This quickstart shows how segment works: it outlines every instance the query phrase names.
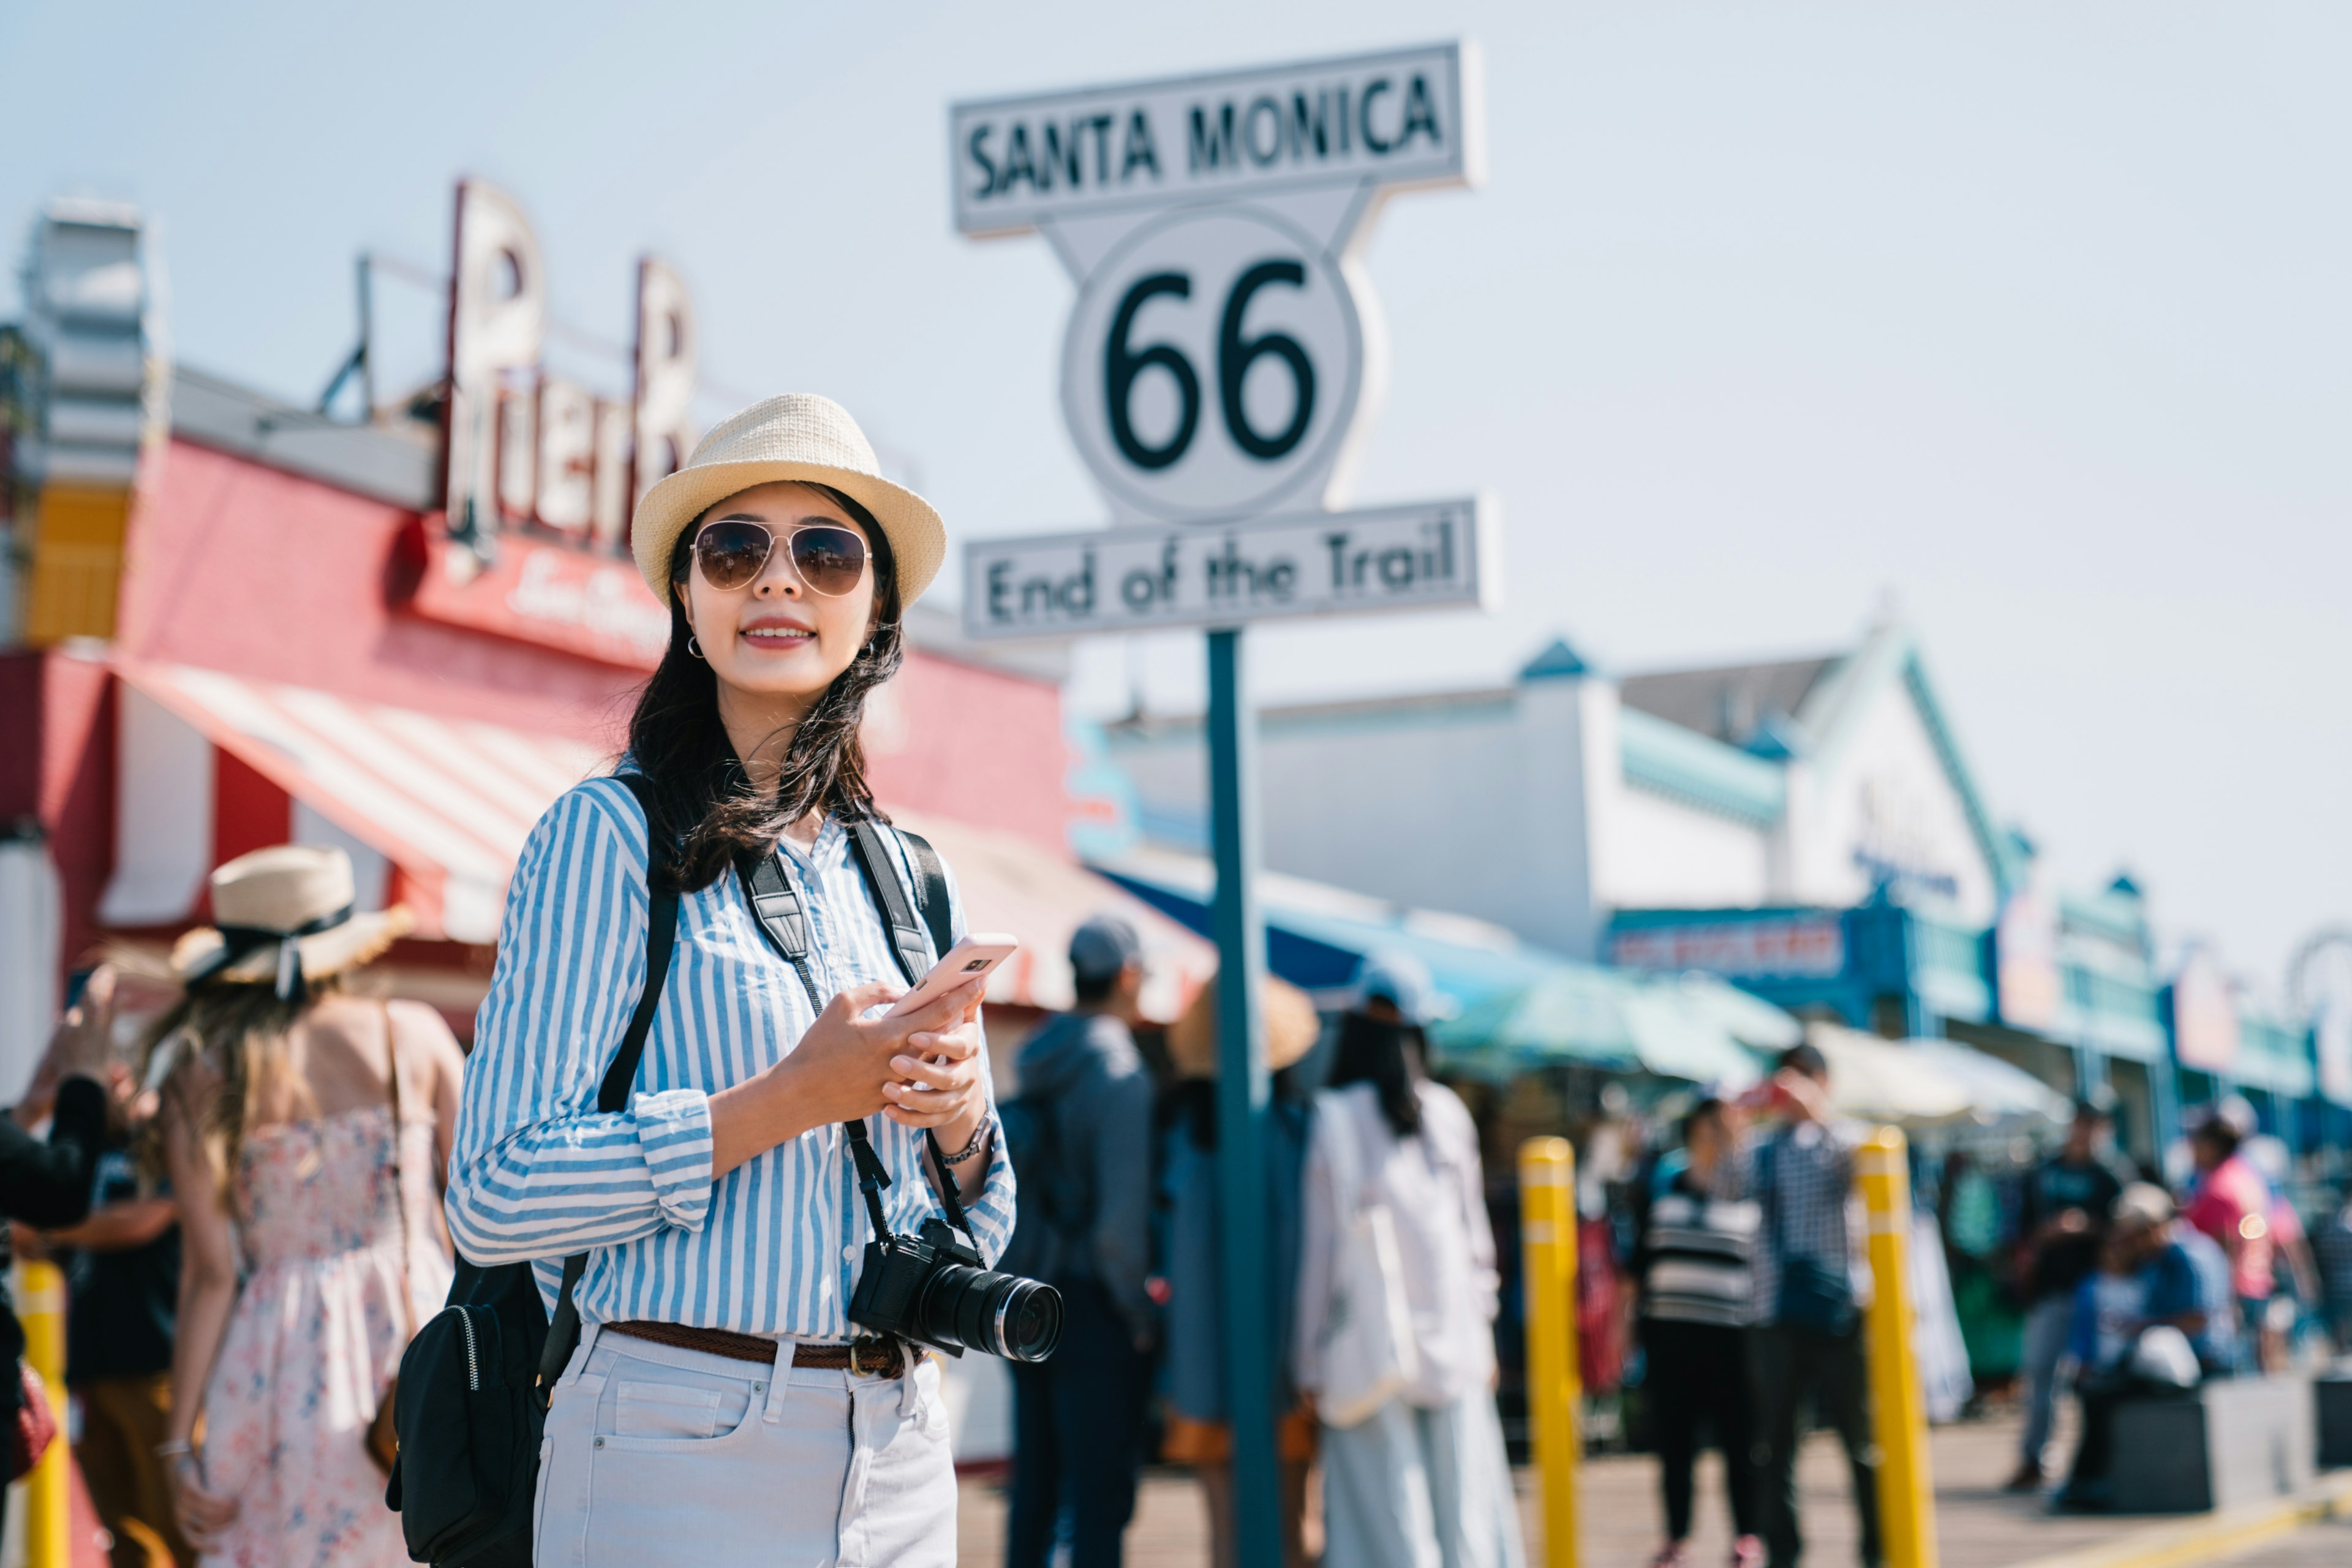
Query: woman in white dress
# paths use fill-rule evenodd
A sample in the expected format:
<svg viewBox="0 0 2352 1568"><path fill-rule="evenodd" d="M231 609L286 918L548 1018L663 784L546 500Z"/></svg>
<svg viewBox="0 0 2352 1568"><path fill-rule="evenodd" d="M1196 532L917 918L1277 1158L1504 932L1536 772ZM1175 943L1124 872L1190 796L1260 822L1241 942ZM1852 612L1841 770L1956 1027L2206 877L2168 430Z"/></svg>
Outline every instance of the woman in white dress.
<svg viewBox="0 0 2352 1568"><path fill-rule="evenodd" d="M1355 1568L1519 1568L1525 1554L1494 1393L1498 1277L1474 1121L1457 1096L1424 1076L1425 1043L1406 985L1402 1008L1394 995L1376 995L1342 1021L1330 1088L1318 1094L1306 1168L1303 1238L1294 1355L1296 1384L1319 1405L1328 1562ZM1340 1255L1373 1228L1350 1222L1381 1210L1395 1240L1386 1283L1408 1323L1386 1379L1364 1389L1360 1361L1342 1342L1361 1311L1384 1305L1344 1299L1366 1276Z"/></svg>

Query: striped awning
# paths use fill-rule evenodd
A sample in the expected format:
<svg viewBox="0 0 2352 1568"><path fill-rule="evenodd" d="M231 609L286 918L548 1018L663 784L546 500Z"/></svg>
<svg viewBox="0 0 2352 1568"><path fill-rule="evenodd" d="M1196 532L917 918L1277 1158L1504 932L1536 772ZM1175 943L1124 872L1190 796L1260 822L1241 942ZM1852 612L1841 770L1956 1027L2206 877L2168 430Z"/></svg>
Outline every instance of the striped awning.
<svg viewBox="0 0 2352 1568"><path fill-rule="evenodd" d="M206 873L236 852L283 840L341 842L353 850L364 902L407 904L422 934L481 944L494 942L507 880L533 823L562 791L607 764L610 756L576 739L359 700L299 685L258 680L187 666L125 662L118 866L100 914L112 925L171 924L197 917ZM206 748L227 753L241 768L224 768Z"/></svg>
<svg viewBox="0 0 2352 1568"><path fill-rule="evenodd" d="M352 853L362 909L406 904L421 935L484 945L496 942L507 883L533 824L563 790L610 765L611 754L579 740L185 666L122 661L116 869L100 906L100 921L118 929L174 926L207 918L203 900L210 869L240 852L283 841L337 844ZM1124 915L1140 932L1150 979L1144 1002L1148 1016L1172 1019L1215 967L1213 949L1194 933L1087 868L1013 832L908 813L898 819L931 839L955 873L971 930L1006 931L1021 939L1024 951L992 980L990 1000L1060 1010L1075 999L1066 950L1075 926L1098 910Z"/></svg>

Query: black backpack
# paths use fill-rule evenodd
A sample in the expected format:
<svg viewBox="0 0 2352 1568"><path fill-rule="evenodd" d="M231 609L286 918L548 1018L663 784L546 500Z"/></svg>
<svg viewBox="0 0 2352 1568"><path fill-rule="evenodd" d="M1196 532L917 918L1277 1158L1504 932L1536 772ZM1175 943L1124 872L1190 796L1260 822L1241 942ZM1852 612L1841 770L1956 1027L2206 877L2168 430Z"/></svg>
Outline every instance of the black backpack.
<svg viewBox="0 0 2352 1568"><path fill-rule="evenodd" d="M453 1568L530 1568L536 1480L549 1393L576 1348L581 1326L572 1293L587 1262L585 1253L566 1258L552 1323L544 1309L530 1263L480 1267L458 1256L446 1306L421 1326L404 1353L394 1394L394 1423L400 1444L384 1493L387 1505L399 1513L411 1560ZM677 924L678 892L650 877L646 983L621 1044L600 1085L597 1108L606 1113L624 1110L667 976ZM650 784L640 774L618 775L646 810L649 866L659 864Z"/></svg>
<svg viewBox="0 0 2352 1568"><path fill-rule="evenodd" d="M573 1293L588 1259L585 1253L567 1257L551 1321L528 1262L482 1268L458 1257L446 1306L420 1327L404 1353L394 1394L394 1423L400 1444L385 1492L386 1505L399 1513L411 1560L442 1568L530 1568L540 1451L551 1393L577 1347L581 1327ZM942 954L951 943L945 873L928 842L900 831L919 880L912 904L870 821L851 824L856 856L892 930L894 951L911 984L924 973L923 929ZM598 1109L608 1113L625 1109L669 970L680 898L676 888L650 877L646 983L618 1050L600 1083ZM640 773L622 773L648 818L648 867L662 862L650 784Z"/></svg>

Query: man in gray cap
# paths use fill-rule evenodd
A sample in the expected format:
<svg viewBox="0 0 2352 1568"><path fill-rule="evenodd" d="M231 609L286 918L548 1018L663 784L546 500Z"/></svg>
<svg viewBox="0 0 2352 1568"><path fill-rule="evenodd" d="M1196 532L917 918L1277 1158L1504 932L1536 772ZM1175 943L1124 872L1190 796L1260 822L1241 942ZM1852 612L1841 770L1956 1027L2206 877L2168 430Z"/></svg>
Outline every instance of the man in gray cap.
<svg viewBox="0 0 2352 1568"><path fill-rule="evenodd" d="M1013 1264L1053 1283L1064 1296L1064 1332L1053 1358L1043 1363L1015 1363L1014 1459L1008 1522L1007 1568L1046 1568L1063 1508L1070 1512L1071 1568L1113 1568L1121 1562L1123 1531L1133 1512L1154 1321L1147 1287L1152 1170L1152 1080L1132 1038L1144 975L1139 940L1128 921L1106 913L1088 920L1075 931L1068 950L1077 1005L1038 1030L1018 1057L1019 1098L1006 1113L1027 1129L1028 1151L1012 1140L1022 1183Z"/></svg>

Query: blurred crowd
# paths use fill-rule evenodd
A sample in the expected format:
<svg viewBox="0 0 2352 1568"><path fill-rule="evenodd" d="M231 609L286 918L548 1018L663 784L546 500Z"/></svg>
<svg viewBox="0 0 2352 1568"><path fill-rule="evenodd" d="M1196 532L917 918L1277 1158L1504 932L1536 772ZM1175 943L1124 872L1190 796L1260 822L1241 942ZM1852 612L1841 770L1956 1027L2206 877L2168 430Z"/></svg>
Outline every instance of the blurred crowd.
<svg viewBox="0 0 2352 1568"><path fill-rule="evenodd" d="M68 1279L70 1412L41 1412L38 1380L6 1379L21 1430L64 1425L118 1565L267 1561L289 1529L336 1542L338 1562L405 1561L373 1448L401 1345L446 1285L449 1254L436 1200L460 1058L431 1010L367 999L356 976L386 938L342 911L331 866L254 867L250 896L309 893L320 924L287 974L247 974L232 933L203 932L165 970L85 975L33 1082L0 1135L0 1184L17 1256L55 1259ZM1370 959L1335 1015L1276 980L1263 994L1272 1089L1262 1187L1268 1261L1263 1333L1279 1387L1276 1489L1287 1561L1480 1568L1523 1562L1507 1465L1520 1403L1511 1101L1492 1085L1439 1083L1423 1029L1438 1003L1411 960ZM1799 1045L1753 1089L1683 1091L1637 1110L1621 1084L1602 1084L1580 1124L1579 1335L1592 1437L1658 1456L1664 1525L1658 1568L1689 1562L1698 1451L1721 1449L1737 1568L1801 1560L1793 1458L1809 1425L1834 1431L1849 1460L1864 1564L1880 1560L1864 1348L1872 1290L1853 1177L1859 1130L1836 1114L1828 1063ZM2352 1349L2352 1208L2292 1203L2279 1152L2242 1101L2222 1100L2195 1119L2179 1182L2117 1153L2111 1101L2090 1096L2049 1148L1923 1141L1914 1151L1914 1289L1923 1373L1951 1392L1941 1414L2012 1389L2025 1412L2013 1488L2101 1508L2117 1410ZM1007 1561L1015 1568L1117 1563L1146 1461L1186 1467L1202 1488L1220 1563L1232 1562L1236 1506L1226 1393L1214 986L1166 1029L1145 1022L1137 934L1106 916L1072 939L1080 1001L1020 1047L1001 1118L1023 1185L1009 1267L1056 1283L1066 1302L1063 1345L1048 1363L1017 1365ZM2055 1411L2071 1396L2084 1410L2074 1453L2051 1453ZM24 1345L13 1314L0 1314L11 1356Z"/></svg>
<svg viewBox="0 0 2352 1568"><path fill-rule="evenodd" d="M241 858L215 872L211 889L218 926L188 932L164 964L103 964L83 976L28 1090L0 1133L0 1199L17 1256L55 1260L67 1282L67 1411L43 1416L72 1436L72 1453L117 1568L211 1563L258 1568L296 1561L392 1567L408 1562L398 1519L383 1502L392 1445L388 1394L409 1335L442 1304L452 1266L438 1202L463 1057L450 1029L432 1008L371 996L357 977L400 930L397 915L353 914L350 864L341 852L286 846ZM5 1382L20 1415L47 1400L21 1369ZM12 1362L26 1343L12 1307L0 1314Z"/></svg>
<svg viewBox="0 0 2352 1568"><path fill-rule="evenodd" d="M2064 1130L2045 1144L2008 1127L1979 1139L1927 1132L1911 1152L1915 1209L1908 1279L1915 1313L1915 1359L1939 1420L2013 1396L2023 1415L2011 1491L2047 1492L2053 1507L2094 1511L2109 1506L2115 1415L2133 1400L2187 1397L2207 1381L2307 1368L2352 1348L2352 1206L2341 1194L2297 1207L2284 1144L2260 1132L2252 1108L2234 1096L2193 1112L2172 1181L2117 1152L2113 1097L2103 1091L2077 1100ZM1811 1375L1822 1347L1801 1326L1845 1327L1788 1256L1791 1238L1819 1222L1822 1258L1835 1256L1827 1222L1796 1214L1776 1171L1817 1119L1832 1144L1853 1137L1833 1114L1790 1101L1790 1089L1827 1084L1826 1065L1800 1047L1760 1091L1681 1099L1679 1115L1643 1114L1609 1093L1581 1139L1593 1156L1586 1173L1580 1301L1587 1387L1606 1417L1597 1435L1660 1456L1668 1538L1657 1563L1682 1563L1691 1519L1691 1457L1705 1436L1724 1452L1737 1531L1761 1532L1770 1563L1794 1563L1802 1548L1787 1474L1793 1440L1788 1379ZM1814 1421L1839 1433L1853 1463L1864 1563L1877 1562L1866 1419L1848 1395L1858 1384L1859 1342L1835 1351L1809 1405ZM2081 1403L2080 1435L2071 1454L2053 1453L2056 1412L2069 1396ZM1852 1214L1844 1235L1858 1305L1870 1285Z"/></svg>
<svg viewBox="0 0 2352 1568"><path fill-rule="evenodd" d="M1431 1077L1425 1026L1433 1000L1426 973L1404 958L1367 961L1346 1006L1327 1025L1304 994L1276 980L1262 992L1270 1081L1260 1220L1266 1238L1261 1343L1276 1370L1276 1488L1285 1560L1399 1567L1515 1568L1525 1560L1496 1391L1500 1271L1477 1128L1460 1097ZM1137 933L1114 917L1081 926L1069 950L1080 997L1076 1012L1046 1023L1017 1053L1017 1093L1002 1110L1020 1180L1020 1221L1005 1266L1053 1280L1065 1295L1065 1337L1050 1362L1018 1367L1007 1564L1043 1568L1066 1545L1071 1568L1120 1563L1139 1468L1149 1457L1192 1469L1206 1496L1216 1563L1235 1560L1234 1443L1227 1406L1213 984L1166 1031L1148 1027L1138 1006L1145 977Z"/></svg>

